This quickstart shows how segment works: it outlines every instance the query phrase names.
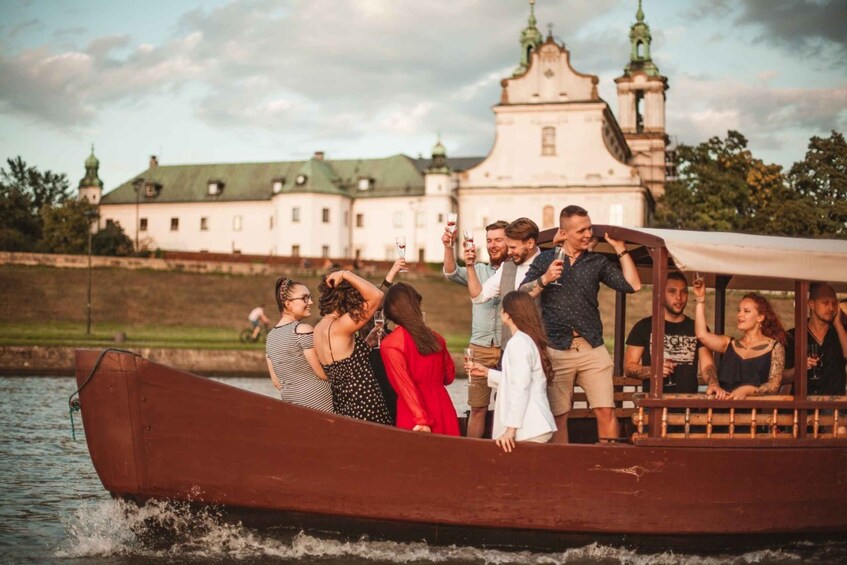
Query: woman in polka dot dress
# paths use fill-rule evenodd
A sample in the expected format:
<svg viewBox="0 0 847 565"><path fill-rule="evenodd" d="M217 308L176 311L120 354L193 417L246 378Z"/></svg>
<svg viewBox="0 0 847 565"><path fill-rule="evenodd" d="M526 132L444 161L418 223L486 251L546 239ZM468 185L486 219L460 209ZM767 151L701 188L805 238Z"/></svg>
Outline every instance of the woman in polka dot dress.
<svg viewBox="0 0 847 565"><path fill-rule="evenodd" d="M325 274L318 287L320 293L319 308L323 317L314 328L314 346L320 362L329 379L336 413L346 416L378 423L391 424L385 400L370 364L370 348L357 333L374 314L380 306L383 296L383 292L367 281L347 270L334 270Z"/></svg>

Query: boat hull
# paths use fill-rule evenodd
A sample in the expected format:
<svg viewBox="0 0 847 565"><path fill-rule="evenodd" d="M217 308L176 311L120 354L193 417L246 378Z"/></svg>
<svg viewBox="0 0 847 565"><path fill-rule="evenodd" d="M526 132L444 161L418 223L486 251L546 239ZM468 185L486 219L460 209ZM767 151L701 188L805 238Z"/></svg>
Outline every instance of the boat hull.
<svg viewBox="0 0 847 565"><path fill-rule="evenodd" d="M520 444L513 453L505 454L490 441L415 433L306 409L157 364L129 354L108 353L80 395L82 416L91 458L104 487L115 496L140 501L156 498L219 506L246 517L245 523L268 521L306 528L311 524L351 524L351 531L441 543L483 543L502 546L553 548L611 536L619 540L653 539L749 541L794 535L844 536L847 530L847 447L761 448L711 448ZM96 361L99 351L77 351L77 380L82 386Z"/></svg>

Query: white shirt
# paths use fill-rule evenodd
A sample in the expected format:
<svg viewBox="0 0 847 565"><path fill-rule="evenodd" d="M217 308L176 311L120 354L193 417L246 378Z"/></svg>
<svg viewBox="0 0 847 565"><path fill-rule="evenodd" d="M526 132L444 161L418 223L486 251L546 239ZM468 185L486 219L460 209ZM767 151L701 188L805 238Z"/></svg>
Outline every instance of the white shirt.
<svg viewBox="0 0 847 565"><path fill-rule="evenodd" d="M253 322L257 321L264 316L264 310L260 307L256 307L249 313L248 318L249 321Z"/></svg>
<svg viewBox="0 0 847 565"><path fill-rule="evenodd" d="M556 431L555 421L549 406L547 395L547 382L541 364L541 359L537 346L527 334L517 331L509 341L503 353L502 364L502 372L490 368L488 374L488 386L497 389L495 405L492 437L497 438L505 432L506 427L516 427L516 440L520 441Z"/></svg>
<svg viewBox="0 0 847 565"><path fill-rule="evenodd" d="M472 297L473 304L481 304L500 296L500 284L503 270L502 266L488 279L482 283L482 289L479 295ZM530 267L534 260L541 252L540 248L536 247L536 253L516 267L515 287L514 290L518 290Z"/></svg>

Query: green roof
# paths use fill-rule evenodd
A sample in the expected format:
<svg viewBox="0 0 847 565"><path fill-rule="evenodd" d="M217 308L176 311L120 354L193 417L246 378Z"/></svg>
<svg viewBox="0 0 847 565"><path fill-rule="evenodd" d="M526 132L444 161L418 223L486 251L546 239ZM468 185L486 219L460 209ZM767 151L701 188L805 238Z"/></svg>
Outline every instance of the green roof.
<svg viewBox="0 0 847 565"><path fill-rule="evenodd" d="M105 205L131 203L137 201L133 184L136 179L143 179L145 183L156 185L159 193L155 196L146 197L146 190L139 193L142 202L201 202L270 200L273 196L273 182L278 179L285 179L280 193L314 193L335 194L353 197L384 197L402 195L422 195L424 191L424 178L415 161L404 155L398 154L387 158L369 159L328 160L314 158L304 161L288 161L278 162L182 165L160 165L147 169L103 196L101 203ZM209 181L218 181L223 184L223 190L217 195L208 194ZM360 179L369 179L368 188L360 191L359 184Z"/></svg>

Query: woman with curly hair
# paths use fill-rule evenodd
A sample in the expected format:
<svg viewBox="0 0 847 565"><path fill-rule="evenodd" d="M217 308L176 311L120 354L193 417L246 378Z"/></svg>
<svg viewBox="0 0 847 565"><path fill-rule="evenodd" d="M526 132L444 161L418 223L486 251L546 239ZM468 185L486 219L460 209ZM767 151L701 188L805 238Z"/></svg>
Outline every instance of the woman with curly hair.
<svg viewBox="0 0 847 565"><path fill-rule="evenodd" d="M422 296L410 285L400 282L390 286L384 301L385 316L397 325L396 329L382 341L380 351L389 380L397 395L397 426L404 429L458 436L459 428L456 412L445 386L453 382L455 375L455 367L446 345L444 338L426 325L420 307Z"/></svg>
<svg viewBox="0 0 847 565"><path fill-rule="evenodd" d="M282 276L275 282L275 297L281 316L279 321L269 333L266 344L266 354L270 376L274 385L280 392L281 400L327 412L333 412L333 401L330 386L325 373L318 360L313 343L313 327L301 321L310 316L313 303L310 291L304 284Z"/></svg>
<svg viewBox="0 0 847 565"><path fill-rule="evenodd" d="M780 386L785 362L785 347L787 332L766 298L756 293L747 293L738 305L737 327L744 335L738 340L728 336L711 333L707 327L705 310L706 290L704 280L696 280L694 284L695 302L695 334L699 341L711 351L723 353L718 371L718 383L712 382L708 384L707 394L715 396L719 399L743 399L748 396L777 394Z"/></svg>
<svg viewBox="0 0 847 565"><path fill-rule="evenodd" d="M488 385L497 390L492 435L497 445L507 452L511 452L515 447L515 441L522 441L543 443L548 442L557 428L548 402L547 387L553 377L552 362L547 350L548 344L540 314L534 300L526 292L514 291L503 296L501 316L504 325L513 333L502 355L502 371L487 368L479 363L473 363L468 366L470 376L487 378Z"/></svg>
<svg viewBox="0 0 847 565"><path fill-rule="evenodd" d="M357 332L366 324L381 304L383 293L368 281L349 271L336 269L324 274L318 288L320 293L319 306L322 318L315 327L315 349L319 360L330 381L335 410L338 414L368 421L390 425L391 421L386 404L370 363L370 348Z"/></svg>

